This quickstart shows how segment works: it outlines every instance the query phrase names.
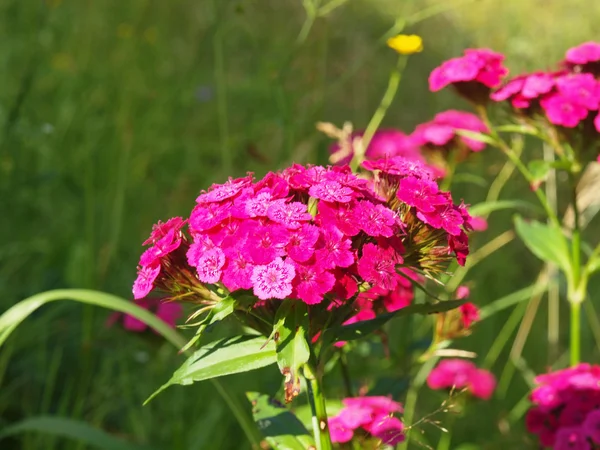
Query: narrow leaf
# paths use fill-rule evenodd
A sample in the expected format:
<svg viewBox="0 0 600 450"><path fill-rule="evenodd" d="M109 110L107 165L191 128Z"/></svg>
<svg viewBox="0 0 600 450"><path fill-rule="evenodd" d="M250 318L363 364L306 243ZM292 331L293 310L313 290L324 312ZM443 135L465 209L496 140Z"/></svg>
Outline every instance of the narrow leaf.
<svg viewBox="0 0 600 450"><path fill-rule="evenodd" d="M552 262L562 269L566 274L570 274L570 257L568 244L561 230L553 226L544 224L533 220L528 222L524 221L520 216L515 216L515 227L517 233L531 252L545 262Z"/></svg>
<svg viewBox="0 0 600 450"><path fill-rule="evenodd" d="M280 369L285 378L285 398L286 402L291 402L300 392L300 370L309 359L310 355L310 349L306 337L308 326L308 311L305 303L294 299L287 299L280 307L275 317L276 326L283 318L283 324L274 338L276 344L277 354L277 362Z"/></svg>
<svg viewBox="0 0 600 450"><path fill-rule="evenodd" d="M467 301L466 300L451 300L429 304L423 304L411 305L396 311L379 315L375 319L357 322L347 325L332 328L327 330L325 334L331 334L334 341L347 341L361 338L379 329L392 318L417 314L423 315L434 314L445 312L458 307Z"/></svg>
<svg viewBox="0 0 600 450"><path fill-rule="evenodd" d="M264 345L267 338L251 336L237 336L216 341L202 347L186 360L180 368L176 370L170 380L149 397L144 404L149 402L153 398L168 387L175 384L188 385L194 382L253 370L267 366L277 361L275 345L271 344Z"/></svg>
<svg viewBox="0 0 600 450"><path fill-rule="evenodd" d="M182 349L181 351L184 352L191 348L202 336L205 329L211 325L224 319L233 313L238 305L238 302L235 298L228 296L215 305L201 322L198 327L195 334Z"/></svg>
<svg viewBox="0 0 600 450"><path fill-rule="evenodd" d="M456 129L455 131L458 135L475 141L484 143L493 146L497 146L496 141L490 136L486 134L478 132L475 132L471 130L461 129Z"/></svg>
<svg viewBox="0 0 600 450"><path fill-rule="evenodd" d="M12 425L7 426L0 431L0 441L8 437L24 433L37 432L59 436L83 443L90 447L105 450L151 450L151 447L134 444L115 437L100 429L91 426L84 422L68 418L45 416L31 417Z"/></svg>
<svg viewBox="0 0 600 450"><path fill-rule="evenodd" d="M294 414L274 399L270 398L266 395L254 392L248 392L247 396L252 405L252 413L256 423L269 445L275 449L282 450L303 450L316 449L314 440L302 423Z"/></svg>
<svg viewBox="0 0 600 450"><path fill-rule="evenodd" d="M538 207L528 202L520 200L500 200L496 201L484 202L473 205L469 207L469 214L476 216L483 216L495 211L509 209L521 209L529 211L533 210Z"/></svg>

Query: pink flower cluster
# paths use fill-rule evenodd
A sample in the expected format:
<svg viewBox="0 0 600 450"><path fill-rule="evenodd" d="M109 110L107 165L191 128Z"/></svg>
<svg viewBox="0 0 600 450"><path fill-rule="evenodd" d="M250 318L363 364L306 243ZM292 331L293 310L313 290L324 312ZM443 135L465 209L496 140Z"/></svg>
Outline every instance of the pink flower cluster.
<svg viewBox="0 0 600 450"><path fill-rule="evenodd" d="M436 92L447 86L451 85L464 97L477 103L482 103L489 94L490 89L498 86L501 82L502 78L508 74L508 70L503 65L504 55L492 51L488 49L466 49L462 57L450 59L432 71L429 78L430 91Z"/></svg>
<svg viewBox="0 0 600 450"><path fill-rule="evenodd" d="M427 168L421 164L397 157L393 166L390 159L372 163L380 178L385 176L387 184L374 190L367 180L356 177L347 166L330 168L294 165L280 173L270 173L256 183L250 175L213 186L197 198L197 203L188 220L175 218L156 226L145 244L150 246L142 255L133 291L135 298L144 298L155 286L172 294L194 293L201 286L219 283L230 291L250 289L259 300L298 298L310 305L319 303L328 295L346 299L356 295L358 284L366 283L394 292L402 279L396 268L404 263L426 271L429 266L419 266L420 261L405 261L404 254L412 255L417 250L434 262L447 261L453 252L462 264L468 251L466 233L470 218L464 205L454 206L449 193L440 191ZM418 229L419 233L434 234L438 245L424 249L418 237L410 231ZM185 224L188 228L189 238L182 230Z"/></svg>
<svg viewBox="0 0 600 450"><path fill-rule="evenodd" d="M600 105L600 82L595 78L600 72L596 69L600 68L600 43L588 42L567 51L565 60L562 64L564 69L551 72L538 72L520 75L510 80L490 96L493 101L509 101L512 107L526 115L533 115L541 112L551 124L557 125L567 128L574 128L586 119L593 120L596 130L600 132L600 117L597 113Z"/></svg>
<svg viewBox="0 0 600 450"><path fill-rule="evenodd" d="M403 411L401 404L383 396L365 396L361 397L347 398L343 400L344 406L338 414L328 419L331 438L334 443L345 443L351 441L357 433L364 434L380 439L386 445L393 446L404 440L404 426L400 419L394 416L394 413L399 413Z"/></svg>
<svg viewBox="0 0 600 450"><path fill-rule="evenodd" d="M430 373L427 379L427 383L430 388L435 390L444 389L455 389L460 390L465 388L474 396L486 400L492 396L496 386L496 381L493 374L483 369L478 369L472 362L460 359L447 359L441 361Z"/></svg>
<svg viewBox="0 0 600 450"><path fill-rule="evenodd" d="M411 135L412 140L417 146L422 147L428 146L436 148L441 148L461 144L471 151L478 152L485 148L485 143L457 135L456 130L462 129L482 133L490 132L485 125L476 115L466 112L454 110L448 110L437 114L432 121L419 125Z"/></svg>
<svg viewBox="0 0 600 450"><path fill-rule="evenodd" d="M545 447L550 447L556 450L590 450L600 445L600 366L582 363L574 367L538 376L535 380L537 385L530 395L530 399L534 405L528 412L526 418L526 425L528 430L539 437L540 443Z"/></svg>

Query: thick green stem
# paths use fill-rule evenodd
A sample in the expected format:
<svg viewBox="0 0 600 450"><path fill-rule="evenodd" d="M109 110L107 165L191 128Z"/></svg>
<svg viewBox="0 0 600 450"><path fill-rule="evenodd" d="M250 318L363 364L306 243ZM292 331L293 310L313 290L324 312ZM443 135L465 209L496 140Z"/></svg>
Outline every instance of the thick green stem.
<svg viewBox="0 0 600 450"><path fill-rule="evenodd" d="M408 58L404 55L400 55L396 66L389 79L387 88L381 101L379 106L372 117L368 125L362 138L362 143L361 148L357 149L350 165L354 172L364 160L366 150L373 136L379 127L384 117L396 94Z"/></svg>
<svg viewBox="0 0 600 450"><path fill-rule="evenodd" d="M578 364L580 360L580 327L581 307L581 303L577 302L570 302L571 311L570 334L570 363L572 367Z"/></svg>
<svg viewBox="0 0 600 450"><path fill-rule="evenodd" d="M317 450L332 450L332 445L329 433L325 399L322 391L322 387L315 370L308 366L303 370L307 385L307 392L311 406L313 431Z"/></svg>

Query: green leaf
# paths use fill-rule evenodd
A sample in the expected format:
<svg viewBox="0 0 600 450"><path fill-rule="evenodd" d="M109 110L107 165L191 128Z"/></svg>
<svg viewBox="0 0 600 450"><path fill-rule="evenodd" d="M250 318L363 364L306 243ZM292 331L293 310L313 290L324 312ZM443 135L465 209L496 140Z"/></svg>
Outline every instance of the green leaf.
<svg viewBox="0 0 600 450"><path fill-rule="evenodd" d="M283 323L275 334L274 339L277 351L277 362L280 370L285 378L285 398L286 402L291 402L300 392L300 369L308 362L310 355L310 349L306 337L309 324L307 307L305 303L294 299L286 299L278 310L275 319L276 327L283 321Z"/></svg>
<svg viewBox="0 0 600 450"><path fill-rule="evenodd" d="M514 220L517 233L531 252L543 261L553 263L562 269L565 273L570 275L571 268L570 261L569 247L565 238L561 230L553 226L544 224L537 221L533 221L526 222L519 216L515 216Z"/></svg>
<svg viewBox="0 0 600 450"><path fill-rule="evenodd" d="M316 448L314 440L302 423L294 414L278 402L270 398L266 395L254 392L248 392L247 396L252 405L252 413L256 423L269 445L278 450L306 450Z"/></svg>
<svg viewBox="0 0 600 450"><path fill-rule="evenodd" d="M396 311L379 315L375 319L357 322L352 324L335 327L329 329L323 334L328 334L330 338L332 337L334 341L347 341L359 339L379 329L392 318L416 314L426 315L444 312L454 309L465 303L466 299L461 300L451 300L429 304L421 304L411 305Z"/></svg>
<svg viewBox="0 0 600 450"><path fill-rule="evenodd" d="M176 370L170 380L149 397L143 404L146 404L166 388L174 384L189 385L195 382L238 373L246 372L267 366L277 361L275 343L266 343L266 337L246 336L238 336L223 339L213 342L202 347L186 360L180 368Z"/></svg>
<svg viewBox="0 0 600 450"><path fill-rule="evenodd" d="M113 436L102 430L91 426L84 422L68 418L55 417L49 416L40 416L38 417L31 417L12 425L3 428L0 432L0 441L8 437L23 433L36 432L50 434L63 437L83 443L90 447L107 450L151 450L150 446L144 446L126 442Z"/></svg>
<svg viewBox="0 0 600 450"><path fill-rule="evenodd" d="M587 263L585 267L586 272L588 276L600 270L600 255L596 255L591 258Z"/></svg>
<svg viewBox="0 0 600 450"><path fill-rule="evenodd" d="M538 207L526 201L518 200L500 200L498 201L483 202L475 205L470 206L468 210L471 215L476 216L484 216L492 212L500 210L511 209L523 209L529 211Z"/></svg>
<svg viewBox="0 0 600 450"><path fill-rule="evenodd" d="M453 184L463 183L468 184L473 184L480 187L485 188L488 186L488 181L483 177L473 174L464 172L466 173L455 174L452 181Z"/></svg>
<svg viewBox="0 0 600 450"><path fill-rule="evenodd" d="M490 135L478 132L475 132L471 130L461 129L456 129L455 131L458 135L469 139L487 144L491 146L497 146L496 141Z"/></svg>

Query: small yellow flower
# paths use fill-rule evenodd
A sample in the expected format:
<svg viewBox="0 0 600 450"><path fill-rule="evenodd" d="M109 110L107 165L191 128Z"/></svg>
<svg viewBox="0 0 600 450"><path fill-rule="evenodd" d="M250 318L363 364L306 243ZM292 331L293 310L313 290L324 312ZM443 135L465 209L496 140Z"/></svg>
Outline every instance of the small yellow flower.
<svg viewBox="0 0 600 450"><path fill-rule="evenodd" d="M387 45L394 50L400 54L407 55L420 52L423 50L423 45L422 38L417 35L405 35L401 34L390 38L387 41Z"/></svg>

